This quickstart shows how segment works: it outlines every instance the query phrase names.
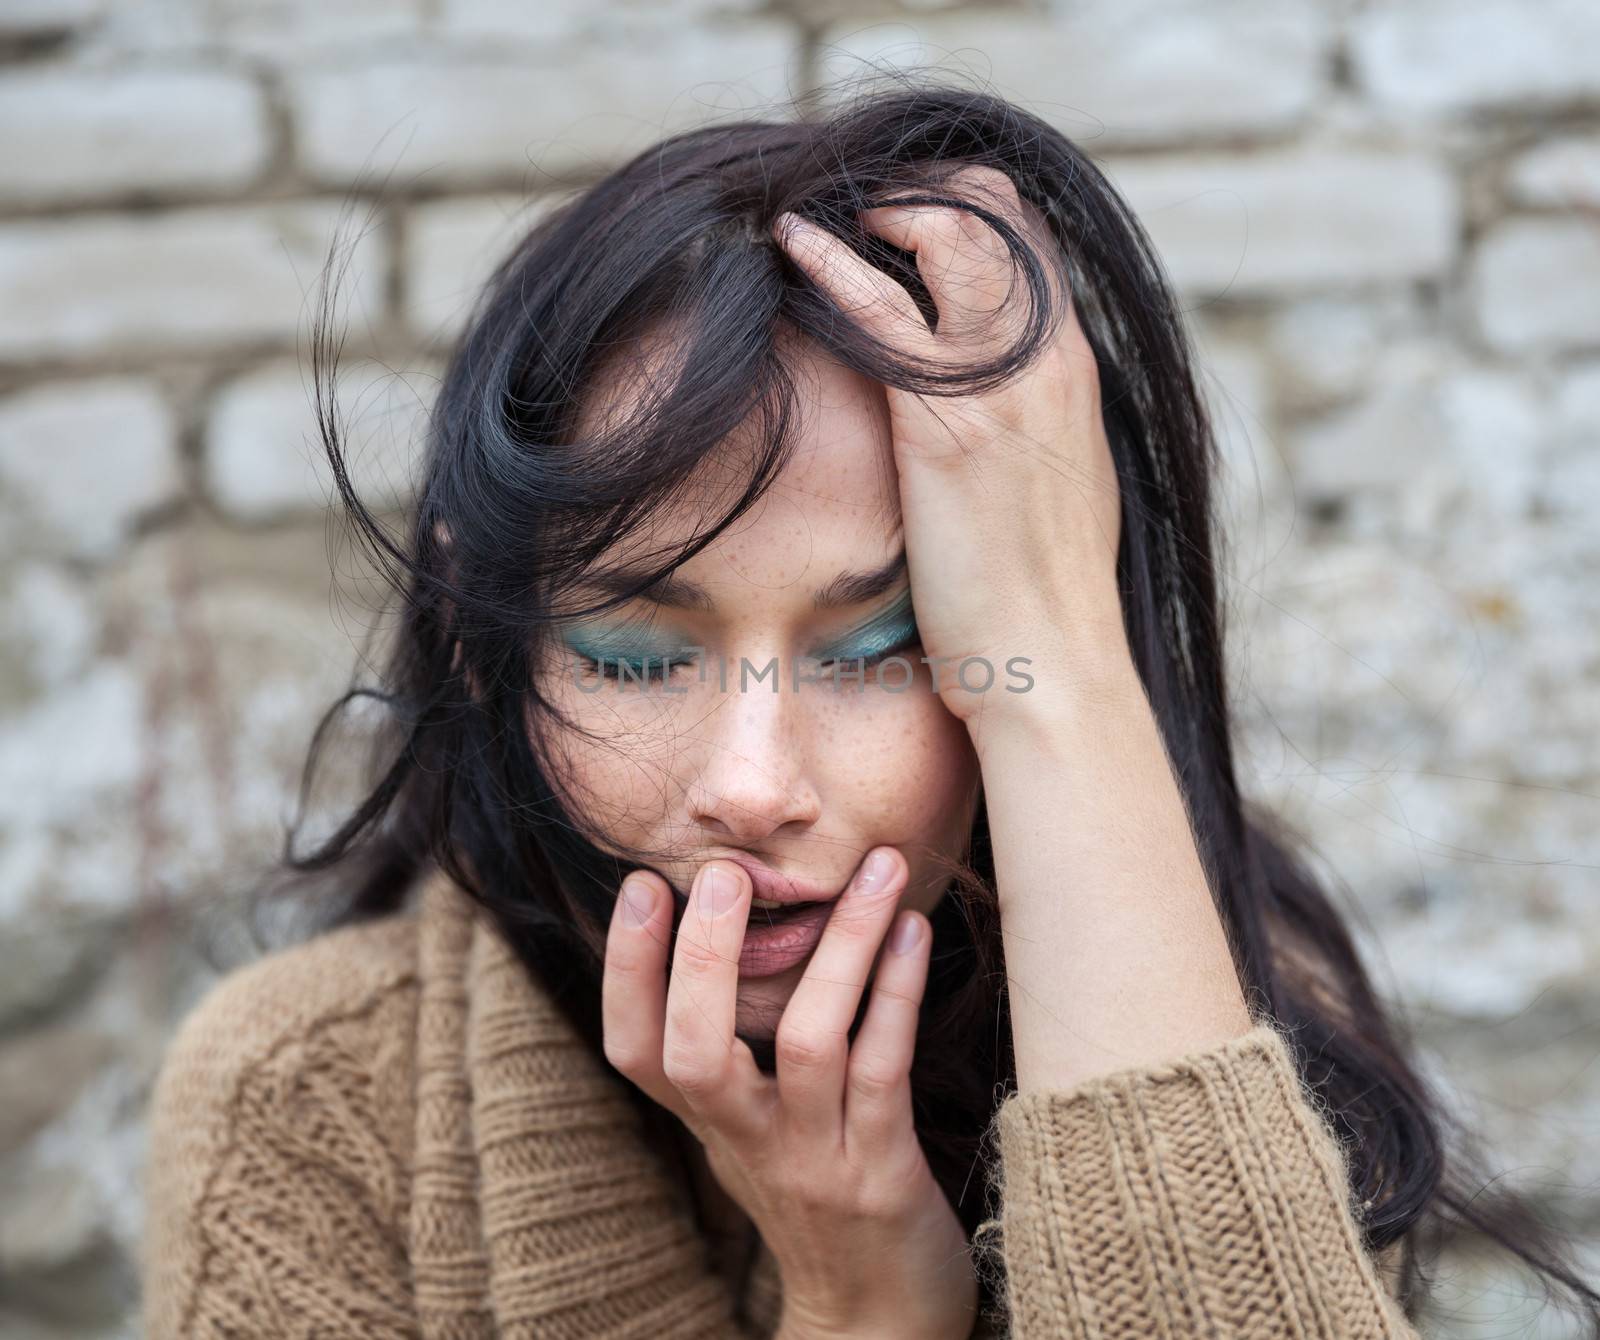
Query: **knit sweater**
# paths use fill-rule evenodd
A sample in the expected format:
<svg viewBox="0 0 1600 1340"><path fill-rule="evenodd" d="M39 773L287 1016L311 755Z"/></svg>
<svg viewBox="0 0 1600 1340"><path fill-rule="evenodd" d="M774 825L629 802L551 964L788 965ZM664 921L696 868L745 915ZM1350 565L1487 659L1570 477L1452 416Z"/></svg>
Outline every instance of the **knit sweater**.
<svg viewBox="0 0 1600 1340"><path fill-rule="evenodd" d="M171 1044L152 1099L143 1269L145 1334L151 1339L214 1337L626 1338L748 1340L774 1334L782 1311L782 1278L764 1242L740 1284L699 1227L690 1186L649 1143L621 1078L588 1048L463 890L435 871L410 910L324 934L230 974L192 1012ZM1391 1294L1392 1281L1363 1250L1349 1201L1341 1149L1297 1075L1285 1036L1262 1022L1245 1035L1165 1064L1105 1075L1072 1089L1010 1093L992 1118L996 1166L987 1170L996 1217L980 1227L973 1251L1003 1268L1005 1314L979 1318L975 1338L1416 1337Z"/></svg>

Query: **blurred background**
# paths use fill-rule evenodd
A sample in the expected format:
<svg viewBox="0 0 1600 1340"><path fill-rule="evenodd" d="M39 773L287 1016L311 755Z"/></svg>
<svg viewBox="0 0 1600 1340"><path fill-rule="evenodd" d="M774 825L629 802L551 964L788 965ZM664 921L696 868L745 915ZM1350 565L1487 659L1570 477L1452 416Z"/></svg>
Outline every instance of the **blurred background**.
<svg viewBox="0 0 1600 1340"><path fill-rule="evenodd" d="M661 134L888 66L937 67L1016 99L1074 136L1112 173L1155 238L1184 297L1226 447L1227 590L1244 785L1304 829L1349 909L1383 988L1418 1029L1430 1073L1489 1135L1499 1169L1577 1231L1600 1277L1600 526L1600 5L1552 0L1127 0L854 6L781 0L0 0L0 1336L134 1336L144 1106L165 1039L217 973L253 952L239 917L246 893L279 852L311 728L384 630L382 592L340 531L314 430L308 342L318 280L345 205L342 399L364 496L384 508L402 502L443 357L487 269L538 211ZM1525 1278L1464 1240L1440 1264L1437 1336L1565 1335Z"/></svg>

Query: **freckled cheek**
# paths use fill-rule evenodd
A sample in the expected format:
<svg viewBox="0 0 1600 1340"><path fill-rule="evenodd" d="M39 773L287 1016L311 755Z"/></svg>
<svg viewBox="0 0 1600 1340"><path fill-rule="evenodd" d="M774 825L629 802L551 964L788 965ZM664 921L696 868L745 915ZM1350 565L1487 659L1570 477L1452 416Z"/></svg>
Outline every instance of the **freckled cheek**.
<svg viewBox="0 0 1600 1340"><path fill-rule="evenodd" d="M818 781L831 805L830 829L900 844L912 868L912 904L926 911L943 887L944 876L936 873L927 849L946 857L958 856L967 842L978 763L965 727L920 683L901 694L882 693L857 701L857 711L842 711L829 736L813 754Z"/></svg>
<svg viewBox="0 0 1600 1340"><path fill-rule="evenodd" d="M597 824L603 832L625 845L645 845L667 799L682 780L676 776L673 744L680 736L669 715L658 706L633 697L584 696L564 685L566 691L556 697L561 707L597 738L587 739L558 731L550 746L550 778L571 810Z"/></svg>
<svg viewBox="0 0 1600 1340"><path fill-rule="evenodd" d="M852 808L875 813L886 821L908 821L937 809L949 785L964 768L967 736L963 726L932 696L914 688L899 696L881 695L881 701L832 732L826 755L819 754L819 769L825 756L829 779L852 798Z"/></svg>
<svg viewBox="0 0 1600 1340"><path fill-rule="evenodd" d="M600 828L614 840L629 845L639 845L646 837L652 819L658 817L662 803L662 774L638 758L609 747L580 746L578 758L566 774L565 783L579 812L599 824Z"/></svg>

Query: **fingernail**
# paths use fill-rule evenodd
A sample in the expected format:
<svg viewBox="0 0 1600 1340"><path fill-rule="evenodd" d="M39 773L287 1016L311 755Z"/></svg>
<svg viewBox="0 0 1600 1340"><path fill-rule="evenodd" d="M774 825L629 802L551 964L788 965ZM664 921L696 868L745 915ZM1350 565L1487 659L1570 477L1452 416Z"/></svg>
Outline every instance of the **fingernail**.
<svg viewBox="0 0 1600 1340"><path fill-rule="evenodd" d="M738 879L721 865L713 864L702 869L697 889L697 899L702 910L709 916L715 917L729 910L738 899L740 891Z"/></svg>
<svg viewBox="0 0 1600 1340"><path fill-rule="evenodd" d="M779 215L774 223L779 243L786 245L798 240L803 242L808 234L809 226L806 220L791 212L786 212Z"/></svg>
<svg viewBox="0 0 1600 1340"><path fill-rule="evenodd" d="M895 954L906 954L913 950L920 941L921 933L920 922L918 918L908 916L903 918L893 931L890 947Z"/></svg>
<svg viewBox="0 0 1600 1340"><path fill-rule="evenodd" d="M871 892L881 887L888 880L894 869L894 859L891 853L880 848L871 854L864 865L858 883L858 889L863 892Z"/></svg>
<svg viewBox="0 0 1600 1340"><path fill-rule="evenodd" d="M629 879L624 881L621 893L623 905L623 915L626 925L637 927L644 924L649 918L653 909L654 895L650 885L644 879Z"/></svg>

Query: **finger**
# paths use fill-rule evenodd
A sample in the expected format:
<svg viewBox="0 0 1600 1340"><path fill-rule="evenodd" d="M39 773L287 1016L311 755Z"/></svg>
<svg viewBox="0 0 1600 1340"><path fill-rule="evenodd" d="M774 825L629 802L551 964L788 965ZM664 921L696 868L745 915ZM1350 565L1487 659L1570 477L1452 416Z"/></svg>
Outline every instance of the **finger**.
<svg viewBox="0 0 1600 1340"><path fill-rule="evenodd" d="M864 227L897 246L914 253L918 272L932 297L939 315L937 334L943 341L960 340L989 327L1012 297L1016 273L1002 237L976 216L952 207L912 204L893 204L862 211L859 216Z"/></svg>
<svg viewBox="0 0 1600 1340"><path fill-rule="evenodd" d="M751 886L747 873L734 862L714 860L703 865L697 875L676 935L667 993L662 1060L664 1076L696 1114L732 1139L754 1130L756 1090L765 1082L746 1043L735 1035L739 959L751 902Z"/></svg>
<svg viewBox="0 0 1600 1340"><path fill-rule="evenodd" d="M875 957L891 922L909 871L902 855L892 846L873 848L831 912L822 937L779 1022L775 1040L778 1095L785 1120L806 1132L842 1137L843 1089L850 1045L848 1035Z"/></svg>
<svg viewBox="0 0 1600 1340"><path fill-rule="evenodd" d="M907 352L929 355L932 349L932 332L908 292L899 283L852 251L839 237L793 214L783 213L774 222L774 236L793 261L845 311L858 320L876 337Z"/></svg>
<svg viewBox="0 0 1600 1340"><path fill-rule="evenodd" d="M658 874L635 870L623 881L623 888L615 902L607 937L602 984L602 1015L604 1054L612 1065L658 1103L674 1111L683 1107L682 1101L663 1075L662 1056L666 1001L666 967L671 939L672 902L670 889Z"/></svg>
<svg viewBox="0 0 1600 1340"><path fill-rule="evenodd" d="M927 192L955 197L997 215L1023 236L1037 243L1048 240L1051 235L1041 213L1021 196L1012 180L1000 170L970 164L946 175ZM949 206L913 205L906 208L929 210L944 209L970 221L974 228L973 241L987 254L1006 264L1009 253L1004 240L991 224L972 213ZM889 216L885 221L893 225L896 205L889 201L883 207ZM860 212L858 218L875 212L870 209Z"/></svg>
<svg viewBox="0 0 1600 1340"><path fill-rule="evenodd" d="M1014 300L1020 275L1004 238L994 227L974 213L948 206L890 203L858 213L863 226L892 244L915 254L918 270L939 312L938 335L946 340L991 331L994 317ZM958 170L946 179L946 191L990 211L1008 224L1048 262L1055 242L1042 213L1021 198L1010 179L996 170L974 166Z"/></svg>
<svg viewBox="0 0 1600 1340"><path fill-rule="evenodd" d="M866 1016L858 1032L848 1062L844 1107L844 1141L846 1149L857 1152L856 1166L886 1153L914 1127L910 1076L931 954L931 926L921 913L904 909L895 920L877 965Z"/></svg>

